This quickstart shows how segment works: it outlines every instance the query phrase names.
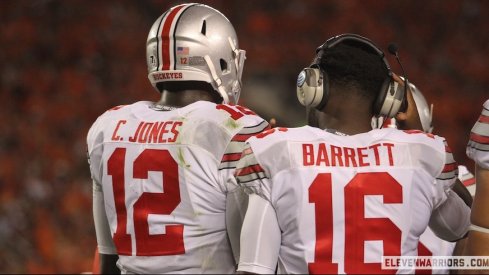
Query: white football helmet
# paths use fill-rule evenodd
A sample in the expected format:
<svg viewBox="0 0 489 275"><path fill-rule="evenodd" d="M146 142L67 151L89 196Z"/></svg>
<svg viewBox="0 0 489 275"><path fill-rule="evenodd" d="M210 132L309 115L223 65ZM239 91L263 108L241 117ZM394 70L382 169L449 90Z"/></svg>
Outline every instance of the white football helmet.
<svg viewBox="0 0 489 275"><path fill-rule="evenodd" d="M429 105L427 101L421 92L414 84L410 83L409 84L410 88L412 92L413 98L415 102L421 123L424 132L431 133L432 133L433 129L432 123L433 109L433 104Z"/></svg>
<svg viewBox="0 0 489 275"><path fill-rule="evenodd" d="M154 23L149 32L146 45L147 53L148 77L152 85L156 88L157 83L169 81L201 81L209 83L220 95L223 99L223 103L237 104L241 90L241 79L245 58L245 51L238 48L238 40L234 28L228 19L220 12L206 5L194 3L188 3L172 7L160 16Z"/></svg>

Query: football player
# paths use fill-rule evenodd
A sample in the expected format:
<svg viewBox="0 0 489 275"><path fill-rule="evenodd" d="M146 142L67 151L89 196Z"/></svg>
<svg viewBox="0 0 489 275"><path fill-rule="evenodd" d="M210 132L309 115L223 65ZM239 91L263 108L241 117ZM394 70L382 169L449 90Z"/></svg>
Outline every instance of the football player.
<svg viewBox="0 0 489 275"><path fill-rule="evenodd" d="M401 112L394 118L388 119L380 118L374 118L373 127L378 129L378 125L383 124L384 127L393 127L405 130L421 130L427 133L433 133L433 129L434 129L432 121L433 113L433 104L429 105L426 99L417 86L410 82L409 83L409 92L407 98L411 107L405 112ZM467 189L473 198L475 194L475 179L473 174L463 165L458 165L459 173L458 178ZM404 79L393 74L395 79L399 82L403 83Z"/></svg>
<svg viewBox="0 0 489 275"><path fill-rule="evenodd" d="M386 120L387 127L394 127L403 130L419 130L428 133L433 133L434 126L432 122L433 104L429 105L422 93L417 86L410 82L407 97L409 103L406 111L397 113L396 118ZM429 227L420 237L420 244L418 248L418 256L453 256L457 242L448 242L437 237ZM472 173L463 165L458 165L458 178L461 183L458 188L463 189L462 185L465 186L470 194L466 193L464 197L469 205L472 203L471 199L475 194L475 179ZM440 269L434 269L430 272L434 274L448 274L450 270ZM455 254L461 254L464 246L464 242L460 242L460 246L455 252ZM394 78L403 86L404 79L395 75Z"/></svg>
<svg viewBox="0 0 489 275"><path fill-rule="evenodd" d="M125 273L235 273L236 265L226 231L226 202L232 191L227 184L227 178L232 176L246 139L269 128L268 122L247 108L237 105L241 89L241 77L246 53L239 49L237 37L233 26L223 14L207 5L190 3L174 6L162 14L153 24L147 38L147 62L150 82L161 95L161 100L157 102L143 101L110 109L100 116L90 128L87 138L90 169L93 182L93 206L95 226L102 273L112 273L121 271Z"/></svg>
<svg viewBox="0 0 489 275"><path fill-rule="evenodd" d="M470 138L466 150L467 156L475 161L476 188L477 191L475 195L471 216L471 225L467 243L466 255L475 256L489 256L489 216L487 212L489 208L489 120L489 99L483 105L482 112L478 120L474 125L471 131ZM481 271L474 270L475 272L480 273Z"/></svg>
<svg viewBox="0 0 489 275"><path fill-rule="evenodd" d="M306 106L309 126L297 128L274 128L248 140L236 170L237 181L251 194L242 230L240 257L238 271L258 273L288 273L367 273L371 274L412 272L412 270L382 270L382 256L416 256L419 237L429 225L438 236L450 241L457 240L466 234L469 223L468 213L470 209L452 189L456 179L457 167L445 140L441 137L420 132L406 132L391 128L371 130L371 115L395 116L403 105L405 89L392 79L392 73L383 52L368 39L354 34L344 34L332 38L317 49L313 64L300 73L297 82L297 94L300 102Z"/></svg>

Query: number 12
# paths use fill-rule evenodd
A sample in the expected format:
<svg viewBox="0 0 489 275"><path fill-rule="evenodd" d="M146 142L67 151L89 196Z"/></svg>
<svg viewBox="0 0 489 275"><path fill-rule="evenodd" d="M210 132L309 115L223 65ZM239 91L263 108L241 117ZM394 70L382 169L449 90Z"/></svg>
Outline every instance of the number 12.
<svg viewBox="0 0 489 275"><path fill-rule="evenodd" d="M162 172L163 176L163 181L165 185L163 193L154 193L144 192L135 202L133 208L133 216L136 253L137 256L158 256L184 254L185 250L183 239L183 225L166 225L166 234L149 235L148 214L170 215L179 204L181 200L178 177L178 165L167 150L146 149L133 161L133 179L148 179L148 171ZM110 157L107 164L108 175L112 176L113 191L117 216L117 229L113 236L113 239L119 255L132 255L132 250L131 235L127 234L127 212L125 198L125 170L126 148L116 148Z"/></svg>

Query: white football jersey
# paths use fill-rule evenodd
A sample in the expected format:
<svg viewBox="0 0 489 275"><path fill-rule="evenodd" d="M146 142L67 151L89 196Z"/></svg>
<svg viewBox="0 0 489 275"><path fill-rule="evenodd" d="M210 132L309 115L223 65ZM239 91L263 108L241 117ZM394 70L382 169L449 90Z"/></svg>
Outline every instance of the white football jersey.
<svg viewBox="0 0 489 275"><path fill-rule="evenodd" d="M142 101L130 105L120 106L106 112L98 118L89 131L87 139L90 168L94 186L94 203L104 204L105 213L95 215L99 253L120 255L118 265L124 273L235 273L235 263L227 236L225 222L225 206L228 189L226 181L233 173L247 138L268 128L268 123L244 107L210 103L202 101L177 109L156 105L152 102ZM102 193L101 199L95 199ZM94 204L94 209L101 207Z"/></svg>
<svg viewBox="0 0 489 275"><path fill-rule="evenodd" d="M480 116L478 120L474 125L471 131L470 138L466 150L467 156L472 159L480 166L485 169L489 169L489 99L483 104L483 108Z"/></svg>
<svg viewBox="0 0 489 275"><path fill-rule="evenodd" d="M329 132L307 126L299 128L274 128L248 140L249 146L244 150L236 171L237 181L251 193L258 195L270 203L275 212L281 234L280 248L278 252L278 273L355 273L367 273L374 274L388 271L381 269L382 256L416 256L418 252L419 238L428 226L431 212L445 201L457 176L457 165L443 138L418 131L401 131L394 129L373 130L367 133L349 136ZM243 228L240 260L238 270L262 273L267 273L275 269L275 265L263 262L259 249L267 249L266 239L261 238L260 243L246 236ZM411 270L398 270L398 272L414 272ZM259 229L264 232L268 229L263 227Z"/></svg>

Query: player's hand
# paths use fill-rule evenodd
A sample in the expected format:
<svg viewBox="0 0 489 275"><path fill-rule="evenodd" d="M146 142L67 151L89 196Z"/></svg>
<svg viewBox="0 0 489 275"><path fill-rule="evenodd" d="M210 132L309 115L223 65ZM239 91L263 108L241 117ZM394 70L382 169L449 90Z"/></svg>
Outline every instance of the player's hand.
<svg viewBox="0 0 489 275"><path fill-rule="evenodd" d="M275 118L271 118L269 122L270 128L275 128L277 123L276 119Z"/></svg>

